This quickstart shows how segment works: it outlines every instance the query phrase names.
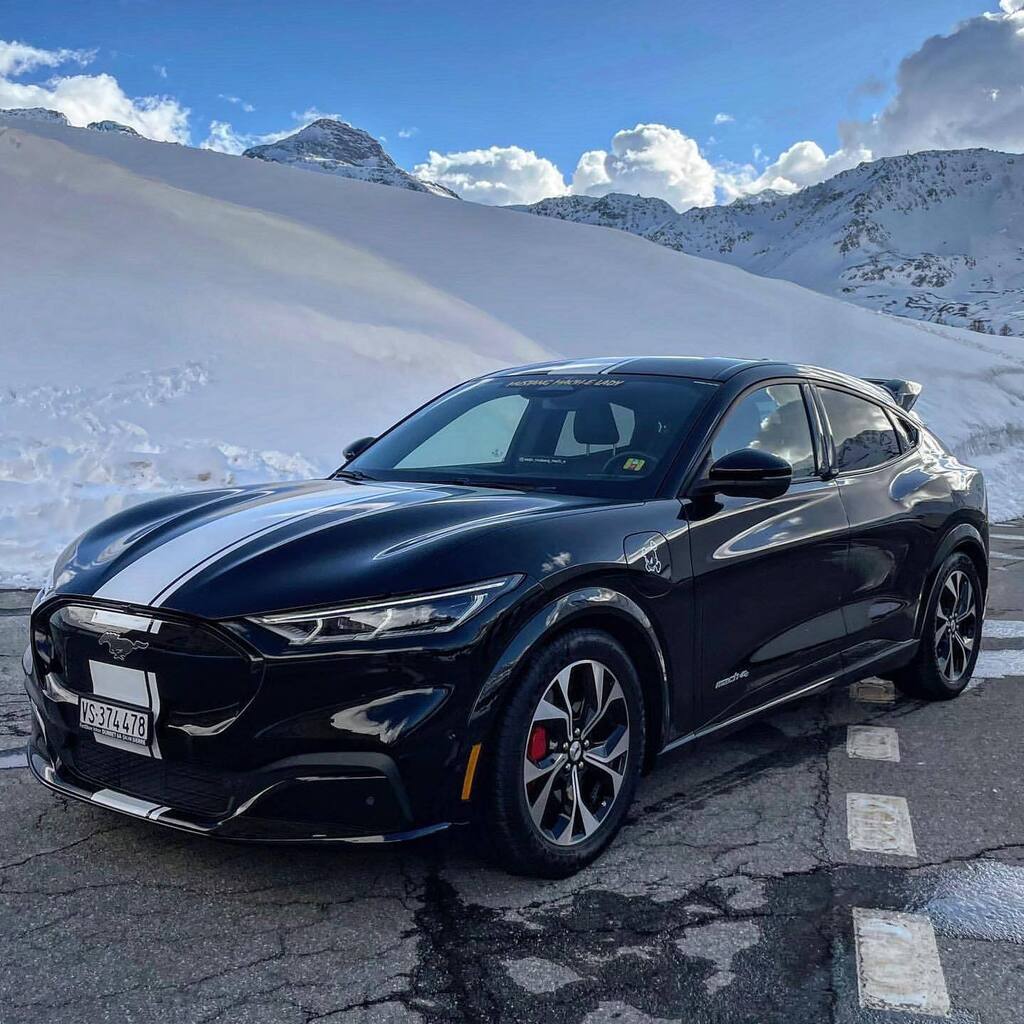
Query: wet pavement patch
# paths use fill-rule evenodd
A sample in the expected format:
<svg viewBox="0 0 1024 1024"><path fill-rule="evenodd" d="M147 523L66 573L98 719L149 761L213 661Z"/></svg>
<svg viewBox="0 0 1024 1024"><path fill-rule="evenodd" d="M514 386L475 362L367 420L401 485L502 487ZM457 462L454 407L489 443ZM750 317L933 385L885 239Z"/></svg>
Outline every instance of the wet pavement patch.
<svg viewBox="0 0 1024 1024"><path fill-rule="evenodd" d="M978 860L936 869L929 869L913 876L907 901L908 909L929 915L937 933L953 937L1008 942L1024 945L1024 867L1008 865L988 860Z"/></svg>

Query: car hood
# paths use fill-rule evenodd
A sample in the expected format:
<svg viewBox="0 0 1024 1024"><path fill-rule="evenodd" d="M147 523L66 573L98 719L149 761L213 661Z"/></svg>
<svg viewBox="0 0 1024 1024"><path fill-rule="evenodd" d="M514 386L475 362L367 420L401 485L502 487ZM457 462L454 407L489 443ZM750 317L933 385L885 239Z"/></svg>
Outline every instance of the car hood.
<svg viewBox="0 0 1024 1024"><path fill-rule="evenodd" d="M448 485L333 480L241 487L172 496L141 504L109 518L86 533L61 557L54 569L52 591L219 618L436 589L513 573L531 573L532 547L507 543L514 528L529 520L535 535L544 520L603 506L601 499Z"/></svg>

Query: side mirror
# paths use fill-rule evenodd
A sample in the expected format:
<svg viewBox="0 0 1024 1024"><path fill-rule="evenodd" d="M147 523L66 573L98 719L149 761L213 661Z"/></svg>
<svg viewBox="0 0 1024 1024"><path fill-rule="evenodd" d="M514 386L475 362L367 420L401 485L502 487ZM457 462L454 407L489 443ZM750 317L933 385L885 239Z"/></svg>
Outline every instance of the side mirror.
<svg viewBox="0 0 1024 1024"><path fill-rule="evenodd" d="M712 464L705 480L698 485L698 492L705 494L716 493L732 497L775 498L787 492L792 479L792 467L787 461L775 455L758 449L746 448L726 454Z"/></svg>
<svg viewBox="0 0 1024 1024"><path fill-rule="evenodd" d="M365 436L349 444L343 451L343 457L347 463L364 452L376 439L374 436Z"/></svg>

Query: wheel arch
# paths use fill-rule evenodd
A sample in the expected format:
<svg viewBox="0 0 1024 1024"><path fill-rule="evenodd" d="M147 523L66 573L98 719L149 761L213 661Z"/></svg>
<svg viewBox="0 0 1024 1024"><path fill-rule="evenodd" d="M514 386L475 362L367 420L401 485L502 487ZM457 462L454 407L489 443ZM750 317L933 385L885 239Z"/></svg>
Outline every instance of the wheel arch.
<svg viewBox="0 0 1024 1024"><path fill-rule="evenodd" d="M922 592L922 600L918 608L915 635L920 636L922 632L925 614L940 567L949 556L955 552L962 551L970 557L975 565L982 583L984 594L987 599L989 583L989 562L987 544L981 532L974 523L961 521L948 530L937 547L927 575L927 585Z"/></svg>
<svg viewBox="0 0 1024 1024"><path fill-rule="evenodd" d="M652 622L644 610L628 595L608 586L591 585L558 596L534 614L508 644L479 693L470 715L470 733L481 741L493 726L497 711L532 652L541 644L549 643L570 630L589 627L606 632L622 645L635 664L644 697L647 740L645 769L651 765L664 744L671 717L669 668L665 653Z"/></svg>

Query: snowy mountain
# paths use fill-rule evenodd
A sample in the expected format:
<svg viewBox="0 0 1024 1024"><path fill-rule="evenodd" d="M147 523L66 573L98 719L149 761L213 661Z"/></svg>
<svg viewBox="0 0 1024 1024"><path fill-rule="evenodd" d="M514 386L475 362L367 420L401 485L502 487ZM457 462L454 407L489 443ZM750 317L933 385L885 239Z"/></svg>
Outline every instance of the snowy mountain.
<svg viewBox="0 0 1024 1024"><path fill-rule="evenodd" d="M14 120L43 121L67 126L69 123L67 118L63 113L45 108L36 107L34 108L12 108L0 109L0 118Z"/></svg>
<svg viewBox="0 0 1024 1024"><path fill-rule="evenodd" d="M280 163L304 169L454 198L459 197L444 186L417 178L400 168L384 150L377 140L364 131L344 122L322 117L279 142L251 147L242 154L246 157Z"/></svg>
<svg viewBox="0 0 1024 1024"><path fill-rule="evenodd" d="M600 198L576 195L548 198L527 206L513 206L509 208L548 217L580 223L615 228L644 237L650 237L666 224L675 221L678 215L672 206L662 199L617 193L612 193Z"/></svg>
<svg viewBox="0 0 1024 1024"><path fill-rule="evenodd" d="M113 132L131 136L140 137L138 132L134 129L128 126L112 120L104 120L100 121L92 122L87 125L88 129L106 132Z"/></svg>
<svg viewBox="0 0 1024 1024"><path fill-rule="evenodd" d="M764 355L830 365L869 376L905 376L924 382L921 410L945 439L987 471L995 514L1024 512L1024 407L1018 390L1024 363L1020 342L874 314L791 284L671 251L628 234L467 203L443 203L421 193L122 135L25 120L0 122L0 223L17 244L0 246L0 367L0 582L39 582L59 550L85 526L132 503L173 490L325 474L338 465L348 440L378 431L443 388L496 367L558 357L639 353Z"/></svg>
<svg viewBox="0 0 1024 1024"><path fill-rule="evenodd" d="M578 203L579 197L550 200L525 208L530 212L627 230L682 252L722 261L761 275L786 279L875 310L994 333L1024 335L1024 157L984 150L927 152L869 162L790 196L768 191L722 206L694 209L667 218L651 230L652 218L625 218L616 211L600 215L593 201ZM635 209L660 201L611 195L614 200L634 199Z"/></svg>

